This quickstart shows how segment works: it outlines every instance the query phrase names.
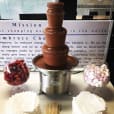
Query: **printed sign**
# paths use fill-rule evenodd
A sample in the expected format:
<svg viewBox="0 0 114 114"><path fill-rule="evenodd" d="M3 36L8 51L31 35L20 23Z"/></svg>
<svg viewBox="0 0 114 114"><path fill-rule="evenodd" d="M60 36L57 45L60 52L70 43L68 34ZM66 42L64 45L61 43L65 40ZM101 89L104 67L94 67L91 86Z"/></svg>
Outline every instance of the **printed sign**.
<svg viewBox="0 0 114 114"><path fill-rule="evenodd" d="M47 21L40 21L42 20L34 21L29 21L25 20L17 21L12 20L8 21L0 21L0 70L3 70L4 65L10 61L19 58L24 58L26 62L29 67L29 68L33 68L32 59L37 55L42 54L41 48L45 42L44 30L47 26ZM79 63L78 67L82 67L86 65L91 62L95 63L96 64L101 64L105 61L107 53L110 37L111 30L112 26L112 21L108 20L89 20L83 21L85 20L75 21L77 20L71 21L67 21L67 20L63 22L63 28L64 26L67 30L66 43L69 47L69 55L75 56L79 59Z"/></svg>

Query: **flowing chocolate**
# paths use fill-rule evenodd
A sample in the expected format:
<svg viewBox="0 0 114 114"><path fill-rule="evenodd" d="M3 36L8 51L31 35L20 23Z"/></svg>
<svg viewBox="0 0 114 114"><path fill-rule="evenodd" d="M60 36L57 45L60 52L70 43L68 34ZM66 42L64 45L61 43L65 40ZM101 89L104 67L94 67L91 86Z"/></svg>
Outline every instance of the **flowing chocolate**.
<svg viewBox="0 0 114 114"><path fill-rule="evenodd" d="M42 46L43 55L45 63L49 66L60 67L64 65L66 65L67 61L67 57L68 51L69 50L68 46L65 45L66 32L67 32L65 28L62 27L63 19L64 15L64 11L63 8L64 4L62 2L56 3L50 2L46 5L48 6L47 15L48 23L48 27L46 28L44 33L46 38L46 44L44 44L43 48Z"/></svg>
<svg viewBox="0 0 114 114"><path fill-rule="evenodd" d="M67 30L66 29L61 27L58 31L58 29L54 29L47 27L44 32L46 37L46 45L48 45L50 47L62 47L65 43L66 36Z"/></svg>
<svg viewBox="0 0 114 114"><path fill-rule="evenodd" d="M66 69L70 69L78 64L78 62L76 58L74 57L68 56L69 48L65 43L67 31L63 26L62 28L64 13L64 8L63 10L64 4L65 3L59 2L49 2L47 5L48 9L47 10L47 18L48 24L44 31L45 38L46 42L45 43L42 47L42 51L43 55L34 58L32 63L39 67L46 69L60 69L58 70Z"/></svg>
<svg viewBox="0 0 114 114"><path fill-rule="evenodd" d="M67 61L67 55L69 48L68 50L68 46L65 45L61 47L55 47L51 48L53 47L49 47L46 45L44 45L42 49L43 51L44 60L46 64L50 66L54 66L58 67L61 66L65 66Z"/></svg>

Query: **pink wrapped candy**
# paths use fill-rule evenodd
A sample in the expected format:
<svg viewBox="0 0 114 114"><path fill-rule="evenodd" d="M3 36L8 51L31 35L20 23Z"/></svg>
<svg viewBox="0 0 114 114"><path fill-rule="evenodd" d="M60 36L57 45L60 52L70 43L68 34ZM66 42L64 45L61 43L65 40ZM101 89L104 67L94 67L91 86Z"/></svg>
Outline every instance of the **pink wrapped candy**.
<svg viewBox="0 0 114 114"><path fill-rule="evenodd" d="M22 84L27 81L27 80L29 76L29 71L24 61L25 60L17 60L12 62L8 64L7 64L4 70L4 78L7 82L8 84L13 85L18 85Z"/></svg>
<svg viewBox="0 0 114 114"><path fill-rule="evenodd" d="M110 75L109 70L106 64L100 65L102 66L97 66L94 64L89 64L91 65L87 65L84 71L84 78L87 83L92 86L99 87L101 87L105 85L109 82L109 79Z"/></svg>

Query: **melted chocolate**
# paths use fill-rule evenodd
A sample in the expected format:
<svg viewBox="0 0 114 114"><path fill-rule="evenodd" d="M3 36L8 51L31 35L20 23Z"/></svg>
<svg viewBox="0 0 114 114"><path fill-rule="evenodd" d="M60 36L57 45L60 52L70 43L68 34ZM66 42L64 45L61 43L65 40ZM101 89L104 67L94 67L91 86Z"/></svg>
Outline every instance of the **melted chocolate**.
<svg viewBox="0 0 114 114"><path fill-rule="evenodd" d="M58 67L48 66L50 65L45 64L44 60L43 55L39 55L35 57L32 62L33 62L34 65L40 68L51 70L69 70L74 67L78 64L78 62L77 58L71 56L67 56L67 62L64 66Z"/></svg>
<svg viewBox="0 0 114 114"><path fill-rule="evenodd" d="M71 56L68 56L69 47L66 44L65 46L65 42L67 30L63 27L62 26L64 14L63 6L64 8L64 3L60 2L54 3L56 2L49 2L47 5L48 9L47 12L48 26L46 28L44 32L46 40L46 42L42 47L42 49L43 55L37 56L33 59L33 64L35 64L35 66L46 69L52 69L56 70L56 69L60 70L65 69L70 69L78 64L78 60L75 58Z"/></svg>

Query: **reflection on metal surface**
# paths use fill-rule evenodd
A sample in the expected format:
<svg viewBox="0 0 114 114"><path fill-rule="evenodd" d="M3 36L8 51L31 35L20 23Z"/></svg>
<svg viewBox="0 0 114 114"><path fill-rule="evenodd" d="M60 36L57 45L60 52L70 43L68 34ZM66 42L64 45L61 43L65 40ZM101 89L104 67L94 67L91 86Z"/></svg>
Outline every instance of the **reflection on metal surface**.
<svg viewBox="0 0 114 114"><path fill-rule="evenodd" d="M60 94L67 93L69 89L70 82L70 78L71 74L69 71L65 70L59 70L55 71L54 70L50 71L46 72L48 73L44 72L40 73L41 82L40 87L41 85L41 91L49 95Z"/></svg>

